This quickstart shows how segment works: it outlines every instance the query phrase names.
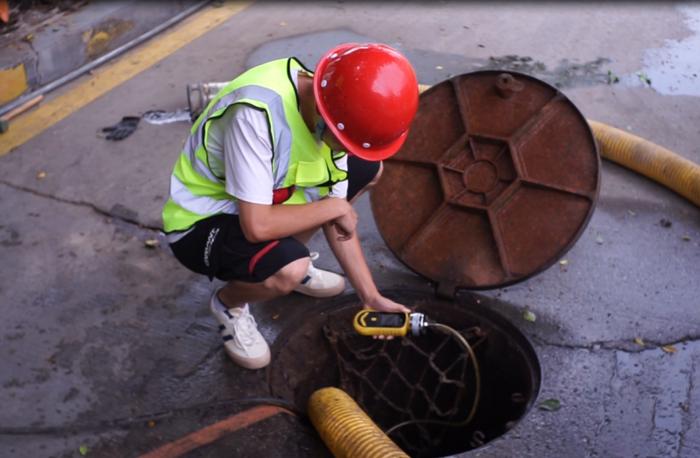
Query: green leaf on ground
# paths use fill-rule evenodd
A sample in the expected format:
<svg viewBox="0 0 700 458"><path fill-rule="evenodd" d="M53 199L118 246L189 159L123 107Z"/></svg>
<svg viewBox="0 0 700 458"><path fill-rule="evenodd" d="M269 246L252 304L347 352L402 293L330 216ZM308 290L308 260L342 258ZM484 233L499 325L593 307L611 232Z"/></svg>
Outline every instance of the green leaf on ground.
<svg viewBox="0 0 700 458"><path fill-rule="evenodd" d="M523 312L523 318L527 321L531 322L535 322L536 320L536 314L531 311L527 309Z"/></svg>
<svg viewBox="0 0 700 458"><path fill-rule="evenodd" d="M561 404L559 400L557 399L547 399L539 404L539 409L547 411L556 411L560 409L561 408Z"/></svg>
<svg viewBox="0 0 700 458"><path fill-rule="evenodd" d="M81 445L80 445L78 450L81 456L85 456L87 455L89 450L87 445L83 444Z"/></svg>
<svg viewBox="0 0 700 458"><path fill-rule="evenodd" d="M650 78L643 72L640 72L636 74L642 82L650 86L651 86L652 82Z"/></svg>

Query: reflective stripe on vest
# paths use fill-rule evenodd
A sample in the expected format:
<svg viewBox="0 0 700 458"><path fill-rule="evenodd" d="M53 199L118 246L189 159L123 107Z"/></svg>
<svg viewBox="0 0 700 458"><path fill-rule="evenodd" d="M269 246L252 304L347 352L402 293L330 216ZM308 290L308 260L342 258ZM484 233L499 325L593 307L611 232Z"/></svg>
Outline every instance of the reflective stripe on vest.
<svg viewBox="0 0 700 458"><path fill-rule="evenodd" d="M273 151L272 170L275 189L295 187L292 195L284 204L297 204L315 200L328 194L330 185L347 178L346 172L337 168L327 145L316 142L306 126L298 110L296 93L291 79L291 72L302 70L301 64L293 58L274 61L251 69L235 79L220 91L193 126L172 174L170 197L163 210L164 228L166 232L186 230L197 221L217 213L235 213L237 209L234 198L225 192L223 154L207 150L210 122L224 115L227 109L236 104L245 104L265 112L267 117Z"/></svg>

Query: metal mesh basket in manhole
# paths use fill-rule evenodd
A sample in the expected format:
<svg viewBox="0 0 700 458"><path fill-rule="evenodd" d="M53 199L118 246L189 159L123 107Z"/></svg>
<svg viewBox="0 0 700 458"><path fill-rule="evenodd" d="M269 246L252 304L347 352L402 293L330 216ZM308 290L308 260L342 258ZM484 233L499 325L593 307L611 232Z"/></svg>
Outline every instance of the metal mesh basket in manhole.
<svg viewBox="0 0 700 458"><path fill-rule="evenodd" d="M316 389L326 386L336 386L348 393L382 430L412 457L444 456L477 448L499 437L513 427L531 407L539 389L540 369L532 347L513 325L492 310L476 303L464 304L465 298L451 302L413 292L400 292L392 298L426 314L435 321L451 325L468 341L477 361L480 386L477 394L477 375L472 357L453 334L430 330L427 335L381 340L358 335L352 328L352 318L358 310L352 298L345 298L306 318L303 324L282 334L273 347L273 362L268 372L271 394L291 400L301 409L305 409L308 398ZM471 412L477 400L476 411Z"/></svg>
<svg viewBox="0 0 700 458"><path fill-rule="evenodd" d="M345 330L335 330L326 325L324 332L337 358L340 377L340 387L356 400L364 410L374 412L373 419L383 431L391 431L390 437L413 455L423 455L425 451L444 446L454 428L465 420L476 401L475 396L476 377L475 367L468 354L451 334L434 333L418 337L407 337L390 341L370 339ZM461 334L467 339L476 353L486 338L479 327L472 327Z"/></svg>

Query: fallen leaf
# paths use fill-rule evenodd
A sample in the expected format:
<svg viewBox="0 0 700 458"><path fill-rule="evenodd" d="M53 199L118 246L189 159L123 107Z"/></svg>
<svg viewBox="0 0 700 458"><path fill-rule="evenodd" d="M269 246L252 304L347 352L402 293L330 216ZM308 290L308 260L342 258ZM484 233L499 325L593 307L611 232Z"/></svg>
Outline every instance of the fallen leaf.
<svg viewBox="0 0 700 458"><path fill-rule="evenodd" d="M273 320L277 320L278 319L280 315L278 314L274 314L272 317Z"/></svg>
<svg viewBox="0 0 700 458"><path fill-rule="evenodd" d="M564 259L563 259L559 261L559 264L563 266L569 265L568 264L568 260Z"/></svg>
<svg viewBox="0 0 700 458"><path fill-rule="evenodd" d="M150 248L154 248L159 246L159 241L156 239L148 239L144 241L146 247Z"/></svg>
<svg viewBox="0 0 700 458"><path fill-rule="evenodd" d="M531 322L535 322L536 320L536 314L531 311L526 309L523 313L523 318L527 321Z"/></svg>
<svg viewBox="0 0 700 458"><path fill-rule="evenodd" d="M88 446L84 444L83 444L81 445L80 445L78 450L81 456L85 456L88 454L89 450Z"/></svg>
<svg viewBox="0 0 700 458"><path fill-rule="evenodd" d="M683 235L682 238L682 240L687 241L691 241L691 237L688 235Z"/></svg>
<svg viewBox="0 0 700 458"><path fill-rule="evenodd" d="M41 171L37 173L36 178L40 180L45 178L47 175L48 174L44 171Z"/></svg>
<svg viewBox="0 0 700 458"><path fill-rule="evenodd" d="M638 337L637 336L634 340L634 343L640 346L644 346L645 344L642 338Z"/></svg>
<svg viewBox="0 0 700 458"><path fill-rule="evenodd" d="M556 411L560 409L561 408L561 404L559 400L557 399L547 399L539 404L539 409L547 411Z"/></svg>
<svg viewBox="0 0 700 458"><path fill-rule="evenodd" d="M647 85L651 86L651 80L645 73L641 72L637 73L637 75L642 82L647 84Z"/></svg>
<svg viewBox="0 0 700 458"><path fill-rule="evenodd" d="M149 420L147 424L149 428L152 428L156 426L156 422L152 420Z"/></svg>
<svg viewBox="0 0 700 458"><path fill-rule="evenodd" d="M677 350L673 345L667 345L661 347L662 350L667 353L672 354L678 351Z"/></svg>

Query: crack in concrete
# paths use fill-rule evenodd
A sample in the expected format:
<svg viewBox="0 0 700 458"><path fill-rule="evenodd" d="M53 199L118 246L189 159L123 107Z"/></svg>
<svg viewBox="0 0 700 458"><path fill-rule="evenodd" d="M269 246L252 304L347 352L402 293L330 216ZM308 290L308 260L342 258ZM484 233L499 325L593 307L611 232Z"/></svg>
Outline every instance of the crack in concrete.
<svg viewBox="0 0 700 458"><path fill-rule="evenodd" d="M125 216L115 214L103 209L92 203L88 202L68 199L40 192L40 191L8 182L4 180L0 180L0 183L16 190L29 193L39 197L42 197L66 204L89 208L101 215L133 225L137 226L142 229L158 232L162 232L162 228L153 226L146 225L137 220L125 217Z"/></svg>
<svg viewBox="0 0 700 458"><path fill-rule="evenodd" d="M189 369L175 374L174 377L181 380L189 378L202 368L212 357L218 354L223 351L224 347L217 342L217 344L211 347L203 357L198 361Z"/></svg>
<svg viewBox="0 0 700 458"><path fill-rule="evenodd" d="M34 81L31 81L30 73L27 75L29 87L30 92L32 89L32 84L40 84L41 78L39 67L40 61L39 54L35 48L33 39L26 39L22 41L24 41L27 43L33 54L33 58L30 62L33 68L32 69L34 77Z"/></svg>
<svg viewBox="0 0 700 458"><path fill-rule="evenodd" d="M693 343L700 343L700 335L687 335L677 340L670 342L661 342L645 340L643 346L636 344L632 338L623 340L605 341L595 341L589 344L574 344L550 341L538 336L531 336L532 340L541 345L546 346L575 350L602 351L600 350L611 351L618 351L626 353L641 353L647 351L660 349L664 347Z"/></svg>
<svg viewBox="0 0 700 458"><path fill-rule="evenodd" d="M688 379L688 388L686 392L686 400L684 406L686 407L681 406L682 414L682 427L679 436L678 449L676 457L681 457L683 448L685 447L685 436L691 425L692 416L690 414L690 409L692 398L692 394L695 389L694 377L695 371L695 358L691 358L691 362L690 371Z"/></svg>
<svg viewBox="0 0 700 458"><path fill-rule="evenodd" d="M654 397L653 402L651 416L652 423L651 426L651 430L648 435L649 438L652 438L654 433L657 429L656 420L656 413L658 400Z"/></svg>

